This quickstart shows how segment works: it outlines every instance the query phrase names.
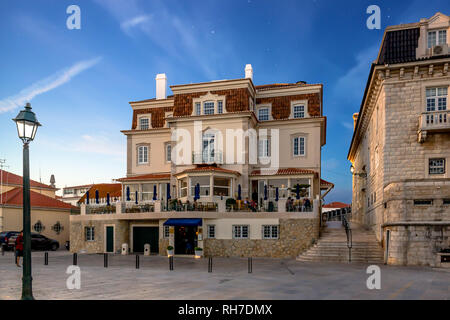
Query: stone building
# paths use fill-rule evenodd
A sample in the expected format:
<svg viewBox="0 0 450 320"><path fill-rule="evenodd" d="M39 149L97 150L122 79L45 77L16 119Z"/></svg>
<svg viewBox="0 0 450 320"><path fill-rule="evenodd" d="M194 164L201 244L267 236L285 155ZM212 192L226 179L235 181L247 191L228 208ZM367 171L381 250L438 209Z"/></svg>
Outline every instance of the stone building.
<svg viewBox="0 0 450 320"><path fill-rule="evenodd" d="M448 105L448 94L450 82L448 67L450 60L450 17L437 12L433 17L414 23L388 27L385 32L377 59L372 64L359 113L354 115L354 132L348 156L353 166L353 188L352 221L370 227L385 249L385 259L388 264L411 265L439 265L445 260L443 252L450 247L450 174L448 166L450 159L450 113Z"/></svg>
<svg viewBox="0 0 450 320"><path fill-rule="evenodd" d="M128 244L130 252L142 252L145 244L150 244L151 252L165 254L168 245L174 246L175 254L193 254L195 247L203 248L204 255L241 256L294 257L310 246L319 235L322 190L328 192L334 185L321 179L321 150L326 142L326 119L323 115L323 85L302 82L281 84L254 85L252 65L246 65L245 78L170 86L173 95L167 96L167 79L164 73L156 76L156 98L130 102L133 114L131 129L122 131L127 138L127 176L116 180L122 184L122 201L114 204L115 210L105 209L105 214L92 214L92 206L83 204L80 215L71 215L71 250L91 252L119 252L123 243Z"/></svg>

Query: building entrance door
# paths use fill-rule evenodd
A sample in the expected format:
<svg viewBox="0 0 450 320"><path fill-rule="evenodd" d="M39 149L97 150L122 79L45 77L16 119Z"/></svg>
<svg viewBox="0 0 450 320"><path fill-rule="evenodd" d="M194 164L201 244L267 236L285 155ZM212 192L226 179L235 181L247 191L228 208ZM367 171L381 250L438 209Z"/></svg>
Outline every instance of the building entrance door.
<svg viewBox="0 0 450 320"><path fill-rule="evenodd" d="M194 254L194 249L197 245L197 226L175 226L174 243L175 241L175 254Z"/></svg>

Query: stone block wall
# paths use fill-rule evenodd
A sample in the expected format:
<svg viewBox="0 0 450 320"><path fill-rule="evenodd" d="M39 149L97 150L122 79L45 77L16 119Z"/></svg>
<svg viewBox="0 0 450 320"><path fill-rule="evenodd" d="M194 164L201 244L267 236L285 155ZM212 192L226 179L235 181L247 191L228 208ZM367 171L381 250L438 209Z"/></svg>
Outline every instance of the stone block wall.
<svg viewBox="0 0 450 320"><path fill-rule="evenodd" d="M239 257L261 257L284 258L296 258L299 254L308 249L319 236L319 219L280 219L280 230L279 239L275 240L232 239L204 239L204 256Z"/></svg>

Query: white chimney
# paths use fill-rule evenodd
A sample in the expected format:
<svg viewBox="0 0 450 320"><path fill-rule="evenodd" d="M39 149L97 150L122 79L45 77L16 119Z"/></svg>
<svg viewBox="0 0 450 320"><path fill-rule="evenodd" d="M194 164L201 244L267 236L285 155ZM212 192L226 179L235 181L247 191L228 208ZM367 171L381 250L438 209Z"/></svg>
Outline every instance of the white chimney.
<svg viewBox="0 0 450 320"><path fill-rule="evenodd" d="M253 80L253 70L251 64L246 64L245 69L245 78L249 78L249 79Z"/></svg>
<svg viewBox="0 0 450 320"><path fill-rule="evenodd" d="M167 94L166 90L167 86L167 79L166 74L162 73L164 74L157 74L156 79L155 77L156 83L156 99L165 99L167 98Z"/></svg>

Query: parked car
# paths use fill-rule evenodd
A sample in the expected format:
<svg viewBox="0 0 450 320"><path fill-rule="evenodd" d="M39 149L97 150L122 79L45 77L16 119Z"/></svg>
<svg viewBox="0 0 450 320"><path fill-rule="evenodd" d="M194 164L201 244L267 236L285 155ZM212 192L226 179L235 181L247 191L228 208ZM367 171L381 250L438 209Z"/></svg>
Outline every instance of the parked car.
<svg viewBox="0 0 450 320"><path fill-rule="evenodd" d="M18 231L5 231L0 233L0 244L3 248L4 245L5 250L11 249L14 247L10 247L9 244L9 239L12 237L16 238L19 233Z"/></svg>
<svg viewBox="0 0 450 320"><path fill-rule="evenodd" d="M59 247L59 242L37 233L31 233L31 249L34 250L49 250L56 251ZM17 235L10 238L9 239L9 247L14 248L15 242Z"/></svg>

